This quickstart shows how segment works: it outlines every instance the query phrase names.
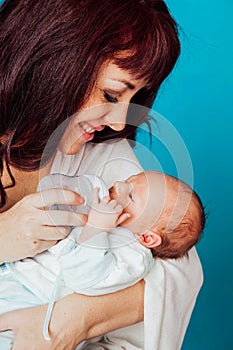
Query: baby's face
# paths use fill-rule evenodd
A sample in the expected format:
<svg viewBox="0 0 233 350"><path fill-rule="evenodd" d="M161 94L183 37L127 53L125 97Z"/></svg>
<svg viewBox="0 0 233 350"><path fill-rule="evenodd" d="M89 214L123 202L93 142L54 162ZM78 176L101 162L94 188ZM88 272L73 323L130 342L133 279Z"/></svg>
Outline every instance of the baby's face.
<svg viewBox="0 0 233 350"><path fill-rule="evenodd" d="M132 216L121 224L121 226L126 227L135 233L143 233L153 227L163 208L165 201L165 176L155 172L149 171L132 176L125 181L117 181L112 187L109 192L112 199L116 199L118 203L124 207L123 213L128 213Z"/></svg>

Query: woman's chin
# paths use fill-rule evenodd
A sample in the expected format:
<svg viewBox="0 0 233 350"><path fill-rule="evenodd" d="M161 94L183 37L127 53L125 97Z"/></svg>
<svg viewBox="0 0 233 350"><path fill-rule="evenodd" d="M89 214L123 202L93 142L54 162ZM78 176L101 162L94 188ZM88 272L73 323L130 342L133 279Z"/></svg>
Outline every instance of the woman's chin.
<svg viewBox="0 0 233 350"><path fill-rule="evenodd" d="M72 144L73 145L64 144L60 144L58 148L61 153L68 155L73 155L79 152L84 144L85 144L85 142L81 143L79 142L81 141L78 141Z"/></svg>
<svg viewBox="0 0 233 350"><path fill-rule="evenodd" d="M62 154L73 155L79 152L84 144L90 141L94 138L94 133L88 134L90 133L84 133L72 144L68 142L65 142L65 139L68 139L63 136L58 148L60 152L64 153Z"/></svg>

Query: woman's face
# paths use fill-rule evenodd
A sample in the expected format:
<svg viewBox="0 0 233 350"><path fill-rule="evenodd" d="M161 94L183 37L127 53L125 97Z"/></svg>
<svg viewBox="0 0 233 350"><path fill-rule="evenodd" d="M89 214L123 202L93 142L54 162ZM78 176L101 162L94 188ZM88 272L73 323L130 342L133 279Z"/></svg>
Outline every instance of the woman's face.
<svg viewBox="0 0 233 350"><path fill-rule="evenodd" d="M133 96L142 88L146 85L146 81L137 79L127 71L121 69L110 61L110 62L104 64L100 70L94 87L88 100L81 109L71 120L67 127L59 145L59 149L66 154L74 154L80 151L81 147L87 142L92 140L94 137L94 133L103 130L107 126L116 131L120 131L124 129L126 121L128 106Z"/></svg>

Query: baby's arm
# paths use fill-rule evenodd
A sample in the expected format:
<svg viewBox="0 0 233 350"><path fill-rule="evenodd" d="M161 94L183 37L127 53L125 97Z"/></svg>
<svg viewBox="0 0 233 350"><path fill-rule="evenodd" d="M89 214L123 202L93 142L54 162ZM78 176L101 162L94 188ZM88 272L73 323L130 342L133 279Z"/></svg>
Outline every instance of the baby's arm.
<svg viewBox="0 0 233 350"><path fill-rule="evenodd" d="M60 261L62 269L63 278L67 287L76 292L88 295L100 295L110 293L127 287L142 279L151 270L153 258L149 250L137 244L132 233L124 228L118 228L109 233L121 220L125 220L127 214L122 214L122 207L117 205L116 201L106 197L101 200L98 197L98 192L96 189L93 194L93 199L92 208L87 223L82 231L76 248L70 253L60 257ZM121 233L118 233L119 229Z"/></svg>

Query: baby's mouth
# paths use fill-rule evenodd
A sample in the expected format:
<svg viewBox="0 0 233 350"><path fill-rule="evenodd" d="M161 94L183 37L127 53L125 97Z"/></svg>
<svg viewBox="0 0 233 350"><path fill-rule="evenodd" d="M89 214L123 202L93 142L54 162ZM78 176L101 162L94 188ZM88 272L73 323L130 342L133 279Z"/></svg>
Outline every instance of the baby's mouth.
<svg viewBox="0 0 233 350"><path fill-rule="evenodd" d="M111 199L117 199L117 194L114 187L113 186L109 188L109 195Z"/></svg>
<svg viewBox="0 0 233 350"><path fill-rule="evenodd" d="M109 188L109 196L112 200L116 200L118 204L122 205L123 208L126 208L129 203L125 200L124 196L123 196L118 192L117 191L115 187L116 186L113 186Z"/></svg>

